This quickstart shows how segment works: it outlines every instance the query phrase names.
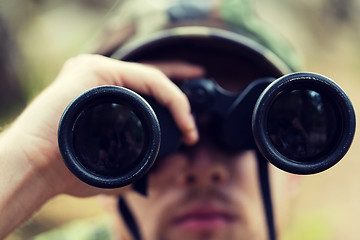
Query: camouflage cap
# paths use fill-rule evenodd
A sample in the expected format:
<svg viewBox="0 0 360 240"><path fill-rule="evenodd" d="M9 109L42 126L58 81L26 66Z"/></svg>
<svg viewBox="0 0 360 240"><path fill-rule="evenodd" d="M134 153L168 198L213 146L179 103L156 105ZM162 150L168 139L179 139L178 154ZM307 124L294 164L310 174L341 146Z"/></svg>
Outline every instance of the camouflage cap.
<svg viewBox="0 0 360 240"><path fill-rule="evenodd" d="M299 69L299 63L297 56L287 41L281 36L270 29L257 15L251 1L247 0L138 0L120 1L110 15L110 17L96 41L98 43L94 51L101 54L111 56L119 47L123 53L118 53L118 57L131 49L139 48L147 42L162 38L160 35L167 36L178 36L211 35L224 36L242 42L243 45L247 45L263 55L276 65L283 74Z"/></svg>

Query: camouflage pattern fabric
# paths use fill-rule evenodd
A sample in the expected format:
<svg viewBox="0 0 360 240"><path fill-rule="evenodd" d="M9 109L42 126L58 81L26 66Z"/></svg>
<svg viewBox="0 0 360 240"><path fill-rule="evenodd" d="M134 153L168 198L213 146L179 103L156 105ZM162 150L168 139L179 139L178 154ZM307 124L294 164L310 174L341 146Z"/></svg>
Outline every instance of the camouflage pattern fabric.
<svg viewBox="0 0 360 240"><path fill-rule="evenodd" d="M300 62L297 55L292 47L279 33L275 32L257 15L252 1L248 0L141 0L126 0L120 2L113 10L100 33L92 46L96 53L104 54L112 52L124 44L128 43L140 38L145 38L156 32L161 30L183 26L202 26L223 29L246 36L257 42L270 50L289 66L290 69L294 71L300 69Z"/></svg>

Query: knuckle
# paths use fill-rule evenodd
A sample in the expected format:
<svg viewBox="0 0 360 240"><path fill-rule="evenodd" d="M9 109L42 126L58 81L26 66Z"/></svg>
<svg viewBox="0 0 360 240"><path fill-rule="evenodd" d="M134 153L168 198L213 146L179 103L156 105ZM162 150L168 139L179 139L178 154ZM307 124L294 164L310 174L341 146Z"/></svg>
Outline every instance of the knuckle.
<svg viewBox="0 0 360 240"><path fill-rule="evenodd" d="M148 74L155 83L159 83L162 79L166 78L165 74L163 72L156 68L150 66L146 66L146 68L148 72L147 74Z"/></svg>
<svg viewBox="0 0 360 240"><path fill-rule="evenodd" d="M81 54L69 59L65 62L57 79L60 79L57 81L66 82L73 81L75 78L77 83L81 84L85 84L89 85L91 84L95 86L96 85L100 84L102 73L101 69L103 64L102 56L98 55L86 54Z"/></svg>
<svg viewBox="0 0 360 240"><path fill-rule="evenodd" d="M65 62L64 68L69 68L88 69L93 69L97 66L99 65L100 57L99 55L87 54L81 54L71 58Z"/></svg>

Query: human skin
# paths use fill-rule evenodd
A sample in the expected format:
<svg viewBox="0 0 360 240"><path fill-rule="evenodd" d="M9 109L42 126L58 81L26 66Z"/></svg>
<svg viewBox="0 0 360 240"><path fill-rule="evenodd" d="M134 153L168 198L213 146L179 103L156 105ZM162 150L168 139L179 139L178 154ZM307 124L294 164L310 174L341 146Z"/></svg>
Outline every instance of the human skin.
<svg viewBox="0 0 360 240"><path fill-rule="evenodd" d="M149 175L148 195L144 196L132 191L126 192L124 195L135 217L144 240L168 240L187 239L191 240L208 239L225 239L229 240L236 239L267 240L267 230L257 174L257 161L255 151L251 150L243 151L236 154L227 154L210 143L203 143L200 132L200 142L186 151L180 152L160 160L161 162ZM287 224L292 200L296 194L298 182L298 177L281 171L272 166L269 167L273 192L274 205L278 235L280 236ZM116 226L118 239L132 239L120 217ZM112 204L116 207L116 199ZM111 210L116 214L116 208Z"/></svg>
<svg viewBox="0 0 360 240"><path fill-rule="evenodd" d="M57 129L60 118L67 105L78 95L91 88L104 85L115 85L129 88L137 92L153 96L158 102L168 108L182 133L184 143L192 145L198 138L196 127L190 111L189 103L186 97L167 76L183 79L203 75L203 70L199 67L185 63L173 62L164 66L174 65L170 68L164 67L163 72L153 67L135 63L127 63L97 55L80 55L66 62L55 81L41 93L7 129L0 134L0 240L5 237L27 219L47 201L58 194L68 194L79 197L85 197L100 194L122 194L132 187L129 186L113 190L106 190L92 187L82 182L73 176L62 161L57 142Z"/></svg>
<svg viewBox="0 0 360 240"><path fill-rule="evenodd" d="M172 240L183 239L252 239L256 240L265 239L266 228L264 224L261 202L256 172L256 159L253 151L246 151L232 156L226 155L215 149L199 145L192 154L177 154L166 159L167 163L162 166L150 177L149 190L149 196L145 198L129 193L127 199L137 217L139 224L142 228L144 239Z"/></svg>
<svg viewBox="0 0 360 240"><path fill-rule="evenodd" d="M201 76L205 73L201 67L179 62L153 63L149 66L133 63L127 63L95 55L83 55L68 61L55 81L36 98L19 117L0 137L0 223L0 238L2 239L27 219L48 200L57 195L64 193L79 197L84 197L103 194L116 197L120 194L127 199L136 217L145 240L196 239L251 239L255 240L266 239L266 230L256 174L256 159L253 151L240 152L234 155L226 154L211 143L200 133L200 142L184 151L170 156L162 160L149 176L149 194L146 198L130 190L131 186L113 190L98 189L84 184L71 174L62 161L57 144L57 129L60 116L70 101L83 92L93 87L104 85L114 85L127 87L137 92L154 96L158 101L169 109L183 134L183 142L190 146L198 142L198 134L186 96L167 78L183 79ZM271 167L277 219L281 224L289 199L290 176ZM132 239L120 219L116 228L121 233L116 235L121 239ZM116 207L116 201L111 205Z"/></svg>
<svg viewBox="0 0 360 240"><path fill-rule="evenodd" d="M220 240L224 239L231 240L264 240L268 239L263 204L260 191L258 175L258 162L255 150L247 150L234 153L229 153L217 146L209 135L211 129L203 128L198 126L200 139L195 145L183 148L171 155L156 161L158 161L148 176L148 194L144 196L133 191L127 192L123 195L128 203L134 215L142 236L144 240L176 240L180 239L199 240ZM292 201L298 191L299 177L282 171L269 165L270 180L274 204L276 229L279 237L287 224ZM132 239L122 219L118 217L116 228L117 239ZM226 84L221 83L231 89L235 89L234 84L243 85L238 83L239 77L227 75ZM118 216L115 198L111 204L116 207L111 209Z"/></svg>

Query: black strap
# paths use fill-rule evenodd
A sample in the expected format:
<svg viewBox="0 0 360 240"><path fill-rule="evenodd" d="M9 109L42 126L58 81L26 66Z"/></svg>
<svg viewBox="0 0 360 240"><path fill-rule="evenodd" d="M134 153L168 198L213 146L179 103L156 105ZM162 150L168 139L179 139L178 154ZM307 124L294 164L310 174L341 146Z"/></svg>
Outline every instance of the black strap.
<svg viewBox="0 0 360 240"><path fill-rule="evenodd" d="M120 197L119 196L118 203L118 208L127 226L135 240L141 240L140 232L137 225L132 213L131 212L129 208L127 203L124 198Z"/></svg>
<svg viewBox="0 0 360 240"><path fill-rule="evenodd" d="M134 183L132 187L133 189L134 190L140 194L144 196L147 196L148 182L148 174L147 174L141 178Z"/></svg>
<svg viewBox="0 0 360 240"><path fill-rule="evenodd" d="M276 240L276 234L273 211L271 194L270 183L269 179L268 162L258 150L257 149L258 169L258 175L263 202L266 217L268 232L268 236L269 240Z"/></svg>

